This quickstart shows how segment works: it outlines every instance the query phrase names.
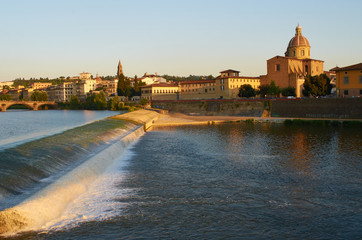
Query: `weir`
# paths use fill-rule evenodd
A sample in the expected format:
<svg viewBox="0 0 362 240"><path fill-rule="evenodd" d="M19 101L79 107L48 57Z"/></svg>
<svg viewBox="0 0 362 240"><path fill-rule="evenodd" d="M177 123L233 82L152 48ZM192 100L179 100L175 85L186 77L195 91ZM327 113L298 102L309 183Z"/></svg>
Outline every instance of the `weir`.
<svg viewBox="0 0 362 240"><path fill-rule="evenodd" d="M157 112L142 110L113 117L111 119L123 119L135 122L139 124L138 126L125 134L117 141L101 151L97 153L55 181L15 206L8 208L0 212L0 235L9 235L24 231L29 231L41 229L46 223L59 217L68 205L79 195L87 191L88 186L103 173L113 165L117 158L121 156L129 146L139 138L158 116Z"/></svg>

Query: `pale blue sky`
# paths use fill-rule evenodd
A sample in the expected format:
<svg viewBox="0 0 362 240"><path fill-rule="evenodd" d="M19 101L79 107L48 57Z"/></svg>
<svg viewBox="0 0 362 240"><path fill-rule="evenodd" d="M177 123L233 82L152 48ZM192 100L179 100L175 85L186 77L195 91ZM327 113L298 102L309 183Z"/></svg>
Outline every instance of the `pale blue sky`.
<svg viewBox="0 0 362 240"><path fill-rule="evenodd" d="M217 75L220 71L231 68L238 70L245 76L258 76L266 73L266 60L277 55L284 55L288 42L294 36L297 23L301 25L303 34L310 41L312 58L325 61L325 70L337 66L345 66L362 62L362 1L358 0L333 1L329 0L262 0L249 1L237 0L99 0L64 0L60 1L50 0L0 0L0 81L14 80L16 78L74 76L84 71L102 75L115 75L119 58L122 62L126 76L142 75L146 72L153 73L186 76L190 74L199 75Z"/></svg>

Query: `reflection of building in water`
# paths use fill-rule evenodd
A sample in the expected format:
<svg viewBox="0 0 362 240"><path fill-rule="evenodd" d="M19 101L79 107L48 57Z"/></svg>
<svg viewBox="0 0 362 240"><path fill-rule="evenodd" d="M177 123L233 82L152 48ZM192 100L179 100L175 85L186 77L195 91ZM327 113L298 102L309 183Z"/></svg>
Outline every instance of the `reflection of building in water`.
<svg viewBox="0 0 362 240"><path fill-rule="evenodd" d="M294 135L290 145L289 147L291 152L290 161L289 163L291 167L297 170L310 173L310 165L313 160L313 156L311 156L311 152L306 134L304 131L297 131Z"/></svg>

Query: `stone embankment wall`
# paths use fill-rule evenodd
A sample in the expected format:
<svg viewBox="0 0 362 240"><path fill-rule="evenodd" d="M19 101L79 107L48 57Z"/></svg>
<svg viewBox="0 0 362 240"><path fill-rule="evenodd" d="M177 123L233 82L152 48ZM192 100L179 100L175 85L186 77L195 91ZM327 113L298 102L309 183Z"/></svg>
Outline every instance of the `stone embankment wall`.
<svg viewBox="0 0 362 240"><path fill-rule="evenodd" d="M271 114L272 117L282 117L305 118L320 118L353 119L362 119L362 98L319 98L317 99L313 98L310 99L280 99L272 101Z"/></svg>
<svg viewBox="0 0 362 240"><path fill-rule="evenodd" d="M272 117L312 118L325 118L348 119L362 119L362 98L320 98L318 99L313 98L309 99L267 99L263 100L259 99L241 100L191 100L169 101L152 101L152 107L160 109L164 109L170 112L177 112L192 115L196 115L215 116L219 115L238 116L247 116L254 117L267 116L266 111L270 109L270 113Z"/></svg>
<svg viewBox="0 0 362 240"><path fill-rule="evenodd" d="M241 116L249 116L260 117L265 109L266 107L267 109L269 101L265 100L182 100L178 101L152 101L152 107L160 109L167 109L170 113L177 112L192 115L217 116L218 115Z"/></svg>

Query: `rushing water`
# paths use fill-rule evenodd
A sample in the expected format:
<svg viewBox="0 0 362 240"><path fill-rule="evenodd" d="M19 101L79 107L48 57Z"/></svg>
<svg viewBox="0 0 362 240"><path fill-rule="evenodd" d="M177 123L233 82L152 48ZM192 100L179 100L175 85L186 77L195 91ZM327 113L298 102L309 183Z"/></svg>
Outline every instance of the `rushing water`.
<svg viewBox="0 0 362 240"><path fill-rule="evenodd" d="M157 239L161 238L176 239L357 239L362 236L362 189L361 185L362 155L362 144L360 128L302 126L298 127L270 123L262 124L242 124L158 128L148 132L121 154L117 151L118 145L108 151L115 160L111 169L104 174L100 174L88 188L71 201L55 218L44 223L37 229L10 238L18 239ZM101 123L88 129L100 129ZM129 132L133 132L132 128L127 128Z"/></svg>

